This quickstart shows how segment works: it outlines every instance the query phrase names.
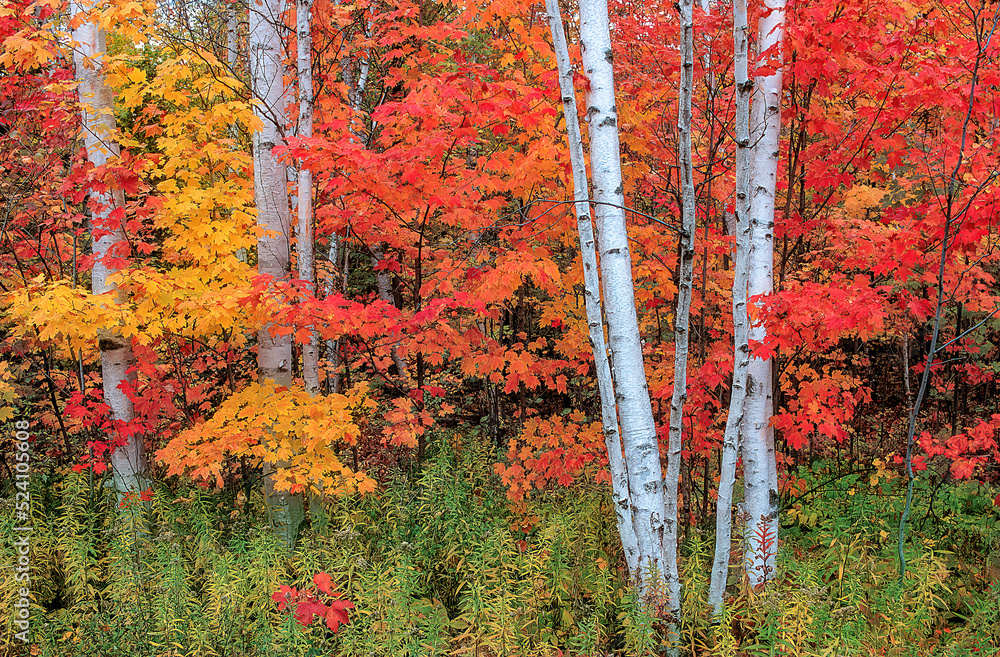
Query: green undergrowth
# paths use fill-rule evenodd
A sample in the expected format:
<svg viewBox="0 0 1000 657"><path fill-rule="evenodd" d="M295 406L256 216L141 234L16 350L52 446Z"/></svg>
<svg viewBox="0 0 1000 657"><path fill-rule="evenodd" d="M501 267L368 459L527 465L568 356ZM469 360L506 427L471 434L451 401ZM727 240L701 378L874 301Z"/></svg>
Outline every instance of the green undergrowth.
<svg viewBox="0 0 1000 657"><path fill-rule="evenodd" d="M659 655L667 649L661 598L637 596L624 578L613 510L604 489L582 486L537 492L527 503L511 504L493 472L494 454L482 448L440 444L410 481L399 481L369 496L335 501L314 517L292 554L282 548L265 525L260 498L192 489L158 488L148 506L132 505L123 513L93 492L86 476L69 472L32 481L34 531L31 538L32 642L25 647L13 638L12 606L18 586L11 567L0 572L0 646L7 655L76 656L242 656L551 655ZM993 655L1000 649L1000 565L996 558L998 520L990 489L937 483L931 510L910 530L908 574L899 582L892 534L898 514L898 481L842 477L822 465L799 474L814 489L785 518L776 583L762 593L746 590L733 568L732 594L720 623L711 617L706 602L713 543L711 534L692 529L683 544L684 612L680 632L682 655ZM315 573L327 572L344 597L354 603L349 623L334 633L318 621L304 627L270 598L283 585L309 590ZM17 561L11 541L0 546L3 565ZM13 513L3 513L3 535L13 536Z"/></svg>

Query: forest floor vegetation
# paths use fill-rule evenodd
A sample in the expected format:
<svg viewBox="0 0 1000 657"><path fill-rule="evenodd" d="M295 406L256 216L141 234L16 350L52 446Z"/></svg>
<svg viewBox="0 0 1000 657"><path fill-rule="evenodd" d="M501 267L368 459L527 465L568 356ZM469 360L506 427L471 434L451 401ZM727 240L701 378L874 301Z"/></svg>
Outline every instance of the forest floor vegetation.
<svg viewBox="0 0 1000 657"><path fill-rule="evenodd" d="M123 515L82 472L60 471L33 481L32 642L22 647L12 639L10 604L16 585L11 568L1 574L4 655L83 657L466 655L619 655L633 657L661 654L667 630L660 599L638 599L627 584L608 490L584 484L535 492L523 502L511 503L493 468L497 456L487 448L441 440L419 469L372 494L335 501L314 517L291 554L269 531L258 492L158 486L149 502L131 504ZM798 471L799 497L788 500L776 579L766 591L756 592L740 585L736 562L723 623L713 624L706 600L713 536L697 527L687 527L682 547L683 590L682 655L995 655L1000 648L1000 511L993 503L997 491L975 482L920 481L906 579L898 581L894 532L902 502L902 478L870 472L839 472L833 462L819 461ZM294 590L315 601L322 583L331 581L341 599L353 602L348 624L332 628L276 602L275 593ZM12 563L13 547L4 544L3 563Z"/></svg>

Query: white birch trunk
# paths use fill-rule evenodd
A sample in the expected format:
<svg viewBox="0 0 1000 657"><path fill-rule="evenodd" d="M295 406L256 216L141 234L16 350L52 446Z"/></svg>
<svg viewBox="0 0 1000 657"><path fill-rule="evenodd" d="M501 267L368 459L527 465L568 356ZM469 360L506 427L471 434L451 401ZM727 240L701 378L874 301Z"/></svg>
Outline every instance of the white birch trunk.
<svg viewBox="0 0 1000 657"><path fill-rule="evenodd" d="M587 95L587 111L602 283L608 327L612 369L628 478L633 525L639 550L638 565L633 575L645 592L659 587L652 577L662 578L666 571L663 552L663 538L665 515L659 449L644 369L642 349L635 305L630 253L624 211L624 190L622 180L611 44L606 0L583 0L580 5L583 68L590 85Z"/></svg>
<svg viewBox="0 0 1000 657"><path fill-rule="evenodd" d="M311 11L313 0L297 0L296 24L297 30L297 72L299 88L299 137L309 139L313 133L313 109ZM312 172L306 167L301 165L298 172L297 189L298 236L297 244L298 266L298 277L308 284L310 293L314 295L316 291L312 205ZM317 394L319 390L319 343L317 335L313 329L308 343L303 345L302 352L304 387L312 394Z"/></svg>
<svg viewBox="0 0 1000 657"><path fill-rule="evenodd" d="M709 603L715 615L721 614L728 573L731 550L732 515L732 499L740 436L743 420L749 364L747 298L748 270L751 244L749 223L751 148L749 129L750 98L753 86L748 76L748 29L746 0L734 0L734 80L737 90L735 128L736 152L735 228L729 228L735 236L736 247L733 284L734 366L729 412L723 438L717 506L715 554L711 576Z"/></svg>
<svg viewBox="0 0 1000 657"><path fill-rule="evenodd" d="M342 64L344 75L344 80L348 87L348 99L351 106L355 111L360 111L369 75L371 54L369 49L365 49L364 54L360 61L359 68L358 79L356 83L352 83L347 73L348 69L348 63ZM366 22L365 35L366 37L370 35L372 28L372 22Z"/></svg>
<svg viewBox="0 0 1000 657"><path fill-rule="evenodd" d="M227 28L227 62L230 74L236 76L236 70L239 59L238 36L238 14L235 8L228 9Z"/></svg>
<svg viewBox="0 0 1000 657"><path fill-rule="evenodd" d="M681 34L681 75L679 93L678 120L679 149L678 156L682 197L682 231L680 239L679 286L676 309L675 332L674 381L670 412L666 475L664 483L665 520L664 551L669 611L676 619L680 619L681 585L677 562L678 528L678 498L682 453L683 414L687 393L687 370L689 350L689 319L693 285L694 241L696 226L696 205L694 188L691 129L692 119L692 99L694 83L693 0L681 0L679 6Z"/></svg>
<svg viewBox="0 0 1000 657"><path fill-rule="evenodd" d="M313 117L314 99L312 79L312 58L311 13L313 0L297 0L296 11L296 60L299 100L299 115L298 136L307 140L313 136ZM312 172L300 162L297 178L297 253L298 277L307 283L310 295L316 297L317 285L315 266L315 244L312 205ZM311 330L308 342L302 346L302 374L305 389L312 395L318 395L320 391L319 372L319 339L315 330ZM309 515L314 518L322 516L323 510L322 495L309 491L308 496Z"/></svg>
<svg viewBox="0 0 1000 657"><path fill-rule="evenodd" d="M559 74L559 80L566 125L574 188L575 209L584 275L585 304L590 340L594 357L602 415L602 424L609 461L609 469L612 481L612 496L618 527L630 573L637 573L639 552L628 499L628 479L622 452L612 376L604 334L599 272L594 234L589 204L589 185L587 176L583 143L580 130L571 63L557 0L545 0Z"/></svg>
<svg viewBox="0 0 1000 657"><path fill-rule="evenodd" d="M743 448L746 524L744 531L745 546L745 570L751 587L761 584L774 577L777 550L778 498L773 429L770 424L773 400L771 359L751 358L745 406ZM757 78L752 106L751 124L754 130L753 173L750 214L752 253L749 264L749 297L773 293L773 228L778 160L782 82L781 54L779 49L774 74ZM758 22L758 48L761 53L782 42L785 0L765 0L765 8L772 10ZM762 341L766 338L766 326L753 324L749 330L749 340Z"/></svg>
<svg viewBox="0 0 1000 657"><path fill-rule="evenodd" d="M250 74L254 96L261 102L254 109L263 126L253 137L255 197L258 213L258 225L265 231L258 240L258 273L271 276L275 280L287 279L290 272L289 246L290 218L286 180L286 168L273 154L272 150L282 140L285 112L285 91L283 83L283 50L280 29L284 7L282 0L266 0L263 5L250 5L248 42ZM265 500L275 533L290 547L294 544L304 512L301 496L275 490L270 467L265 466ZM273 336L267 324L258 333L258 376L261 382L269 380L280 386L291 386L291 336Z"/></svg>
<svg viewBox="0 0 1000 657"><path fill-rule="evenodd" d="M364 57L361 62L359 69L359 77L356 85L354 89L353 97L351 103L356 111L360 111L361 102L363 101L370 70L370 51L366 51Z"/></svg>
<svg viewBox="0 0 1000 657"><path fill-rule="evenodd" d="M106 82L102 69L106 48L106 33L94 22L87 21L73 31L73 39L78 43L74 50L74 60L83 116L82 123L83 140L89 162L95 167L105 166L109 158L118 156L118 146L115 140L116 125L113 113L113 92ZM104 296L107 303L118 303L117 286L107 279L117 271L105 264L105 258L114 245L126 239L119 223L115 226L108 221L115 208L124 208L124 192L117 187L103 193L91 191L90 196L92 203L91 228L94 233L93 252L98 256L92 268L92 293ZM128 423L134 419L133 403L120 388L121 384L135 380L134 374L128 371L135 363L130 341L111 329L104 329L99 333L104 397L114 422ZM143 438L131 434L125 444L115 448L110 457L115 489L121 499L127 493L137 494L150 486L146 480L147 466ZM70 8L74 17L86 10L75 2Z"/></svg>

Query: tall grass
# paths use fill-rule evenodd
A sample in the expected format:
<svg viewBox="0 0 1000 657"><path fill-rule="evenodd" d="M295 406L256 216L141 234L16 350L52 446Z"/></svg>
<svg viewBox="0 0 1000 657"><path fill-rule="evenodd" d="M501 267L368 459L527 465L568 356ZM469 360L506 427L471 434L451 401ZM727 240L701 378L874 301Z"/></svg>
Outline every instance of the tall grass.
<svg viewBox="0 0 1000 657"><path fill-rule="evenodd" d="M151 501L122 509L89 486L86 475L66 472L33 484L32 589L32 655L67 657L143 656L158 657L525 655L659 655L665 647L666 625L659 615L662 599L637 597L623 573L613 513L606 491L592 487L540 491L525 504L510 504L493 474L494 454L482 447L441 441L412 480L401 480L370 496L332 501L315 517L293 553L286 550L267 528L260 501L192 488L157 488ZM814 497L798 528L786 531L775 585L763 593L741 586L735 569L723 621L714 625L705 600L712 536L694 529L683 546L684 606L680 637L685 655L995 655L1000 648L1000 584L981 575L990 562L940 539L918 543L906 582L896 582L893 556L872 539L871 520L844 523L841 490L825 497ZM355 603L350 622L335 634L318 622L304 628L270 598L282 584L308 590L316 572L329 573L346 598ZM30 654L13 636L11 605L18 585L11 568L0 570L0 645L5 655ZM974 521L961 518L962 540L993 540L986 530L976 534ZM0 544L4 564L14 563L10 541ZM10 537L14 514L3 514L0 529ZM952 491L945 498L975 503Z"/></svg>

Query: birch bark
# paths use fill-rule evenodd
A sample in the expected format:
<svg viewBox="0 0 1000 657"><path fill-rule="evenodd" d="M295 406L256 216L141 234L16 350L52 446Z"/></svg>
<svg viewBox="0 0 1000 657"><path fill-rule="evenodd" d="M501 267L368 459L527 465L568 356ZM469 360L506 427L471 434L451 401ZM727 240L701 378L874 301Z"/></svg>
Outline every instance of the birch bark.
<svg viewBox="0 0 1000 657"><path fill-rule="evenodd" d="M751 248L749 216L751 160L751 145L749 129L750 99L754 83L748 78L748 25L746 0L735 0L733 11L734 29L734 79L737 89L735 128L736 152L735 229L729 229L736 236L732 305L734 332L734 368L730 402L722 449L717 505L715 553L711 576L709 602L715 615L721 614L730 561L732 521L732 498L741 429L743 422L749 363L747 300L748 270Z"/></svg>
<svg viewBox="0 0 1000 657"><path fill-rule="evenodd" d="M582 0L579 4L581 23L580 30L584 72L590 84L586 98L600 264L615 393L629 485L632 519L639 551L638 566L632 574L645 592L657 587L666 570L663 551L665 513L659 449L643 362L642 348L635 306L630 253L624 211L624 189L622 180L607 0Z"/></svg>
<svg viewBox="0 0 1000 657"><path fill-rule="evenodd" d="M636 573L639 551L628 500L628 479L622 452L613 382L604 333L599 271L589 199L589 188L582 137L579 124L571 63L559 8L558 0L545 0L559 74L559 82L566 125L574 188L575 210L584 276L585 305L591 345L594 356L599 395L601 400L602 423L612 482L612 495L618 527L630 573Z"/></svg>
<svg viewBox="0 0 1000 657"><path fill-rule="evenodd" d="M297 0L296 22L297 40L297 73L299 90L299 138L311 139L313 131L313 104L311 14L313 0ZM311 294L316 294L316 286L312 205L312 172L305 166L300 166L297 178L298 232L297 249L299 278L307 283ZM309 340L302 350L304 387L313 395L319 392L319 340L315 331L311 331Z"/></svg>
<svg viewBox="0 0 1000 657"><path fill-rule="evenodd" d="M285 166L273 154L273 148L282 140L285 120L285 91L283 83L282 40L279 31L285 7L282 0L266 0L261 4L250 3L248 44L250 74L254 96L259 100L254 112L262 122L262 128L254 134L253 141L255 196L258 213L258 224L264 231L258 239L258 274L271 276L275 280L287 279L290 272L289 246L290 218ZM290 547L294 544L304 512L301 496L275 490L271 467L265 466L265 500L272 525L277 535ZM291 386L291 336L274 336L269 325L265 325L258 333L258 377L261 382L269 380L280 386Z"/></svg>
<svg viewBox="0 0 1000 657"><path fill-rule="evenodd" d="M751 124L754 128L753 166L750 215L752 254L749 263L749 297L757 297L773 293L773 232L776 184L779 153L780 107L782 84L782 57L780 47L783 36L785 0L764 0L765 14L758 21L758 46L760 54L775 49L771 59L775 70L774 74L757 77L752 105ZM746 524L744 529L745 551L745 569L750 585L755 586L771 579L775 571L778 507L777 479L773 429L770 424L773 402L772 379L772 360L752 357L750 361L745 406L743 449ZM762 341L766 338L766 326L755 321L749 328L749 340ZM761 306L759 299L754 306Z"/></svg>
<svg viewBox="0 0 1000 657"><path fill-rule="evenodd" d="M237 76L237 67L239 60L239 55L238 12L234 7L228 8L228 14L226 31L227 41L227 63L230 74Z"/></svg>
<svg viewBox="0 0 1000 657"><path fill-rule="evenodd" d="M680 619L681 585L677 562L678 526L678 495L682 454L684 405L687 397L687 370L689 351L689 319L693 285L694 241L696 226L696 205L694 188L691 129L692 119L692 99L694 83L693 0L681 0L679 4L681 35L681 75L679 91L678 120L679 149L678 154L682 200L682 230L680 240L679 284L674 335L675 345L674 368L674 381L669 423L666 475L664 485L665 519L664 549L666 562L666 579L669 611L675 618Z"/></svg>
<svg viewBox="0 0 1000 657"><path fill-rule="evenodd" d="M311 15L313 0L297 0L296 11L296 60L299 101L299 116L298 135L300 139L310 139L313 134L313 119L314 99L312 79L312 52ZM312 172L304 163L300 163L297 178L297 262L299 279L306 282L310 295L315 297L318 289L315 268L315 244L312 205ZM302 346L302 372L304 387L312 396L320 393L319 371L319 358L320 348L318 334L312 329L307 343ZM322 516L323 502L321 495L310 492L308 498L310 516L314 518Z"/></svg>
<svg viewBox="0 0 1000 657"><path fill-rule="evenodd" d="M86 21L74 30L72 35L77 44L74 50L74 61L82 111L83 140L89 162L95 167L102 167L119 152L115 137L116 128L113 110L114 101L112 89L107 85L102 69L106 48L106 35L96 22ZM124 208L124 192L116 186L106 192L90 191L90 222L93 238L93 252L97 257L92 269L92 293L103 296L107 303L120 302L117 286L108 279L117 270L107 264L106 258L116 245L126 239L119 222L111 218L115 209ZM111 327L99 332L104 398L115 424L128 423L134 419L133 403L121 388L134 380L134 358L130 342ZM115 489L121 499L126 493L136 494L149 487L146 480L147 464L142 437L131 433L111 454L111 464ZM70 12L74 18L86 11L87 7L73 2Z"/></svg>

